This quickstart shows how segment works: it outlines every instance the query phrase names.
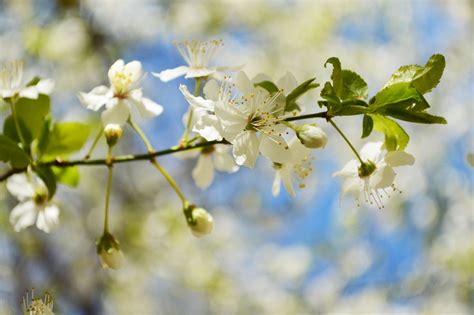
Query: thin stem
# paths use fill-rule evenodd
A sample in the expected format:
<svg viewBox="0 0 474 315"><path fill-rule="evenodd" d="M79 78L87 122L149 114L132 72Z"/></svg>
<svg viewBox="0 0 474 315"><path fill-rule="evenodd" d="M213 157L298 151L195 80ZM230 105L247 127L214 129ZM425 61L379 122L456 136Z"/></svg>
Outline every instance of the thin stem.
<svg viewBox="0 0 474 315"><path fill-rule="evenodd" d="M332 119L327 119L330 124L334 127L343 138L352 150L358 159L361 163L362 164L364 164L364 162L361 158L359 154L355 148L348 139L339 127L334 123Z"/></svg>
<svg viewBox="0 0 474 315"><path fill-rule="evenodd" d="M186 144L187 143L187 139L189 135L190 130L193 116L193 109L194 108L190 107L189 114L186 126L186 128L182 137L181 142L182 143ZM200 78L196 78L194 93L194 96L199 96L201 80Z"/></svg>
<svg viewBox="0 0 474 315"><path fill-rule="evenodd" d="M301 120L313 118L327 118L327 113L325 110L324 112L320 112L304 115L302 115L291 117L284 119L284 120L288 122L291 121Z"/></svg>
<svg viewBox="0 0 474 315"><path fill-rule="evenodd" d="M173 189L174 189L176 193L183 203L183 205L186 201L186 199L184 195L176 183L171 177L165 170L156 160L157 159L152 159L151 162L163 176L168 182Z"/></svg>
<svg viewBox="0 0 474 315"><path fill-rule="evenodd" d="M108 175L107 186L105 203L104 226L104 234L109 232L108 231L108 219L109 207L111 191L112 181L113 168L113 164L109 162L108 167ZM110 145L108 150L107 157L107 161L112 161L112 148Z"/></svg>
<svg viewBox="0 0 474 315"><path fill-rule="evenodd" d="M9 102L11 109L13 118L15 125L16 130L22 144L25 149L27 148L27 144L24 137L21 129L19 123L16 112L15 105L16 101L10 100Z"/></svg>
<svg viewBox="0 0 474 315"><path fill-rule="evenodd" d="M94 141L92 145L88 151L84 159L86 160L89 159L96 147L103 133L103 129L102 126Z"/></svg>
<svg viewBox="0 0 474 315"><path fill-rule="evenodd" d="M181 191L176 183L160 164L155 158L153 155L149 160L152 163L168 182L170 185L175 191L183 203L187 201L184 195ZM146 146L149 153L151 154L155 153L155 151L152 146L150 142L145 134L140 128L140 127L133 122L133 120L129 119L129 123L132 127L137 133L140 137Z"/></svg>
<svg viewBox="0 0 474 315"><path fill-rule="evenodd" d="M134 131L137 133L144 143L149 153L151 153L155 152L149 140L139 126L130 118L129 118L128 122Z"/></svg>

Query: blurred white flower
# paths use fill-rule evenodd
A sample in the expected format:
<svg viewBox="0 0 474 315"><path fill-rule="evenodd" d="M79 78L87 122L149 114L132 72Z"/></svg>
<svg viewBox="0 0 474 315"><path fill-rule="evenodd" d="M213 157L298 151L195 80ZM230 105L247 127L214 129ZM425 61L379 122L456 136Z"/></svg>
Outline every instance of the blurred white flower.
<svg viewBox="0 0 474 315"><path fill-rule="evenodd" d="M142 64L138 61L133 61L125 64L123 60L119 59L109 68L108 75L110 83L110 88L105 86L99 86L95 88L88 93L80 93L79 98L82 104L89 109L96 111L105 105L106 109L102 113L102 119L104 126L108 124L114 124L123 125L130 118L132 107L136 108L141 116L145 118L151 118L160 115L163 110L162 106L147 98L143 97L142 91L137 86L142 76Z"/></svg>
<svg viewBox="0 0 474 315"><path fill-rule="evenodd" d="M241 67L220 67L210 66L213 60L220 47L224 45L222 40L199 41L192 40L190 41L176 42L176 46L179 52L188 65L162 71L158 73L151 73L155 76L158 77L161 81L166 82L181 76L185 75L185 78L201 78L214 77L220 79L224 77L221 71L236 71Z"/></svg>
<svg viewBox="0 0 474 315"><path fill-rule="evenodd" d="M209 187L213 180L214 176L214 170L216 169L223 172L232 173L236 172L239 168L235 163L231 155L228 153L229 149L229 145L215 145L203 148L200 153L197 163L192 172L192 176L197 186L202 189Z"/></svg>
<svg viewBox="0 0 474 315"><path fill-rule="evenodd" d="M281 164L277 163L274 163L275 175L272 188L272 192L273 196L277 196L280 192L281 183L282 181L285 188L289 195L296 196L293 186L293 180L295 177L299 184L300 189L305 187L303 180L312 173L310 150L301 144L299 140L295 137L288 144L291 157L289 161Z"/></svg>
<svg viewBox="0 0 474 315"><path fill-rule="evenodd" d="M215 113L222 125L225 139L233 144L233 154L237 164L247 166L252 168L254 166L259 153L261 153L272 161L278 163L286 163L289 159L290 155L286 141L282 136L286 128L280 121L280 117L277 116L278 106L277 100L279 92L270 95L267 91L259 87L254 87L254 82L249 79L245 73L239 72L236 78L236 85L238 89L242 94L241 98L229 100L228 102L217 102L215 108Z"/></svg>
<svg viewBox="0 0 474 315"><path fill-rule="evenodd" d="M19 231L36 223L37 228L49 234L52 227L58 224L59 220L59 210L57 206L49 202L48 197L48 191L43 181L38 177L31 173L26 174L16 174L8 178L6 186L9 192L17 198L20 202L12 211L10 215L10 222L13 226L15 231Z"/></svg>
<svg viewBox="0 0 474 315"><path fill-rule="evenodd" d="M22 301L22 309L23 315L54 315L53 309L54 301L51 295L46 293L43 299L38 298L34 298L34 290L31 290L31 297L28 291Z"/></svg>
<svg viewBox="0 0 474 315"><path fill-rule="evenodd" d="M43 79L38 81L34 84L27 86L22 85L23 73L23 61L19 60L14 60L16 61L7 62L0 65L0 98L22 97L32 99L37 99L40 94L44 94L49 95L52 91L54 87L54 82L49 79Z"/></svg>
<svg viewBox="0 0 474 315"><path fill-rule="evenodd" d="M368 142L360 151L360 155L365 164L361 164L357 159L351 160L344 166L342 170L334 173L333 176L342 176L344 181L342 187L343 193L349 192L353 192L357 193L357 202L362 192L365 201L375 205L379 208L383 208L382 196L381 191L389 198L389 195L385 188L391 187L394 191L398 190L394 187L394 182L396 174L392 168L395 167L414 164L415 158L411 155L403 151L390 151L384 154L383 146L383 142Z"/></svg>

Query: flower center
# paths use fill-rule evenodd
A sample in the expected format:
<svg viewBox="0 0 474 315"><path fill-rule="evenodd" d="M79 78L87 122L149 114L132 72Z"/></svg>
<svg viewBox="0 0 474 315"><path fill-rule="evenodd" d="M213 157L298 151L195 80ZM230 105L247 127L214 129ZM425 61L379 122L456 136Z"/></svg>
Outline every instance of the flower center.
<svg viewBox="0 0 474 315"><path fill-rule="evenodd" d="M7 62L1 65L0 66L0 89L14 89L19 87L21 83L23 71L23 62L20 60L14 60L16 61Z"/></svg>
<svg viewBox="0 0 474 315"><path fill-rule="evenodd" d="M215 150L214 146L207 146L209 147L205 147L201 150L201 154L206 155L212 154Z"/></svg>
<svg viewBox="0 0 474 315"><path fill-rule="evenodd" d="M48 199L48 195L47 192L41 189L38 189L33 197L33 200L36 205L40 206L44 206L46 203Z"/></svg>
<svg viewBox="0 0 474 315"><path fill-rule="evenodd" d="M293 165L293 172L296 176L297 180L299 183L299 188L303 189L303 188L307 187L303 181L310 175L313 170L312 166L312 162L313 158L308 156L305 156L304 158L297 163Z"/></svg>
<svg viewBox="0 0 474 315"><path fill-rule="evenodd" d="M133 82L132 74L130 73L125 73L123 70L122 72L118 72L113 76L112 83L113 86L115 91L115 96L120 97L125 97L129 90L130 86Z"/></svg>
<svg viewBox="0 0 474 315"><path fill-rule="evenodd" d="M373 174L376 169L376 166L372 161L368 160L368 161L361 164L358 169L358 174L360 178L364 178L368 177Z"/></svg>
<svg viewBox="0 0 474 315"><path fill-rule="evenodd" d="M190 41L176 42L175 44L178 50L188 65L194 68L203 68L207 67L219 49L223 44L223 40L198 41L192 40L194 41Z"/></svg>

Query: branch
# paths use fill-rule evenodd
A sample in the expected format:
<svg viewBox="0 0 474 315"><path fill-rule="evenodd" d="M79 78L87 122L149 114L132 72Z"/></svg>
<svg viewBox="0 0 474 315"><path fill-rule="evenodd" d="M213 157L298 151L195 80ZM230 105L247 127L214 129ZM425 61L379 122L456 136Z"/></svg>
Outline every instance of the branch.
<svg viewBox="0 0 474 315"><path fill-rule="evenodd" d="M162 156L209 146L217 144L230 144L225 139L220 141L208 141L192 145L172 147L164 150L143 154L135 154L115 156L111 162L113 164L130 162L147 160L151 160L156 157ZM39 162L35 165L42 166L71 167L78 165L88 166L101 165L109 165L107 159L89 159L71 160L69 161L58 158L53 161ZM297 116L286 118L285 121L291 121L315 118L327 118L327 111ZM20 169L12 169L1 175L0 176L0 182L5 180L15 174L25 172L28 168L22 168Z"/></svg>

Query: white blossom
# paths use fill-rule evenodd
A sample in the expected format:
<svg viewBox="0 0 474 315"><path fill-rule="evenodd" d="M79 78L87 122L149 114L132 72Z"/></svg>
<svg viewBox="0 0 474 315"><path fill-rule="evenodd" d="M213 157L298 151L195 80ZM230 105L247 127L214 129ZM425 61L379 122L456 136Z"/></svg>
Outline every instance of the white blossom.
<svg viewBox="0 0 474 315"><path fill-rule="evenodd" d="M304 181L308 175L309 176L313 169L311 165L312 159L310 150L301 144L297 138L293 138L288 144L291 157L289 161L285 163L274 163L275 175L272 188L272 192L273 196L277 196L280 192L281 182L282 182L288 194L294 197L296 194L292 184L295 179L299 184L300 189L305 187Z"/></svg>
<svg viewBox="0 0 474 315"><path fill-rule="evenodd" d="M37 228L49 234L52 227L58 224L59 220L59 210L57 206L51 203L48 199L48 191L43 181L32 173L26 174L15 174L8 179L6 186L9 192L17 198L20 202L12 211L10 215L10 222L13 226L15 231L19 231L36 223Z"/></svg>
<svg viewBox="0 0 474 315"><path fill-rule="evenodd" d="M160 79L161 81L166 82L181 76L185 75L185 78L201 78L214 77L220 79L224 78L221 71L234 71L239 69L242 67L216 67L211 65L212 62L217 52L223 44L222 40L199 41L193 40L180 42L175 42L176 46L179 52L187 64L187 66L181 66L171 69L165 70L161 72L152 74Z"/></svg>
<svg viewBox="0 0 474 315"><path fill-rule="evenodd" d="M414 165L415 159L413 156L403 151L391 151L384 153L383 142L369 142L363 146L359 154L364 162L364 166L356 159L350 161L339 171L334 173L333 176L341 176L344 181L342 185L342 193L351 192L356 193L358 202L361 194L364 196L365 201L375 205L379 208L384 208L382 198L390 196L387 188L391 187L393 191L397 191L394 182L396 174L392 167L407 165Z"/></svg>
<svg viewBox="0 0 474 315"><path fill-rule="evenodd" d="M22 84L23 74L23 62L19 60L14 61L8 62L0 65L0 98L22 97L32 99L37 99L40 93L41 94L49 95L52 91L54 87L54 82L50 79L44 79L40 80L34 84L27 86Z"/></svg>
<svg viewBox="0 0 474 315"><path fill-rule="evenodd" d="M108 124L114 124L123 125L129 118L132 112L132 108L136 108L140 115L145 118L151 118L160 115L163 110L162 106L147 98L143 97L142 90L137 86L143 75L141 62L137 61L133 61L126 64L119 58L110 68L108 72L110 87L103 86L99 86L95 88L88 93L80 93L79 98L82 104L87 108L96 111L105 106L106 109L102 112L102 120L105 127Z"/></svg>

